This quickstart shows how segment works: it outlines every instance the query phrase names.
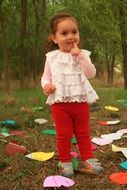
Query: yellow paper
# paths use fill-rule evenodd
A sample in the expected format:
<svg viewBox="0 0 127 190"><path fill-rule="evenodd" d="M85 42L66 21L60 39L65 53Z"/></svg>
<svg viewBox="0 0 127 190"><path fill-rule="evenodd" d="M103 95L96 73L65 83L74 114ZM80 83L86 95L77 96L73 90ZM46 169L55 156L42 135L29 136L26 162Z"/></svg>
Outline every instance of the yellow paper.
<svg viewBox="0 0 127 190"><path fill-rule="evenodd" d="M54 152L47 152L49 153L41 152L33 152L32 154L31 152L32 159L40 161L45 161L53 157L54 156Z"/></svg>
<svg viewBox="0 0 127 190"><path fill-rule="evenodd" d="M105 109L112 111L118 111L119 109L117 107L109 106L105 106Z"/></svg>
<svg viewBox="0 0 127 190"><path fill-rule="evenodd" d="M127 148L123 147L118 147L112 144L112 150L113 152L117 152L122 151L126 149L127 151Z"/></svg>

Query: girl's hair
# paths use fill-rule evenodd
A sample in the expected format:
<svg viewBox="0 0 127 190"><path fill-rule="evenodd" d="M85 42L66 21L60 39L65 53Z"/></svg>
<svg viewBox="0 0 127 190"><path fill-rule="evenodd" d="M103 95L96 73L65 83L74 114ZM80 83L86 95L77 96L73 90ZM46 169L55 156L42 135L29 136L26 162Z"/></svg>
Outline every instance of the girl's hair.
<svg viewBox="0 0 127 190"><path fill-rule="evenodd" d="M57 26L59 22L65 20L65 19L69 19L73 20L76 24L78 27L78 23L75 17L68 13L59 13L57 14L52 18L50 22L50 26L51 34L55 35L53 34L55 34L57 30ZM58 45L53 42L50 37L49 35L48 40L47 49L48 51L58 49Z"/></svg>
<svg viewBox="0 0 127 190"><path fill-rule="evenodd" d="M69 19L73 20L76 24L77 26L78 24L78 23L75 17L67 13L59 13L57 14L52 18L50 22L51 32L53 34L55 34L57 29L57 24L61 21L66 20L64 19Z"/></svg>

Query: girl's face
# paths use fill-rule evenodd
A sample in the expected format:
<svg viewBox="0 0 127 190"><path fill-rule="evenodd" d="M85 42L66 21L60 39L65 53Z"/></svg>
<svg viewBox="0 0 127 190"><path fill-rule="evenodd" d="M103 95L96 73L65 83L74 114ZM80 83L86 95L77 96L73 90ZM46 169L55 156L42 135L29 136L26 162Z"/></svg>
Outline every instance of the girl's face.
<svg viewBox="0 0 127 190"><path fill-rule="evenodd" d="M61 21L57 24L56 33L52 35L52 39L56 45L57 44L58 44L60 51L65 52L70 52L73 47L74 47L74 43L78 45L79 44L79 40L80 40L78 28L75 22L71 19L67 18L67 19Z"/></svg>

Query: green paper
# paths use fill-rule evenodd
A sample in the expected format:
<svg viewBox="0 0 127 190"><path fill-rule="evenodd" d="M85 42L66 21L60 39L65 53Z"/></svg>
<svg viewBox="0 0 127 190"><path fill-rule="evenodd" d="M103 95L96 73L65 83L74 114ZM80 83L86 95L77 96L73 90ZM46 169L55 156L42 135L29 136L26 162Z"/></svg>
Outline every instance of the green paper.
<svg viewBox="0 0 127 190"><path fill-rule="evenodd" d="M78 170L79 164L78 160L76 160L78 159L74 157L72 158L73 170L77 171L75 170Z"/></svg>
<svg viewBox="0 0 127 190"><path fill-rule="evenodd" d="M33 107L33 110L36 111L40 111L44 108L42 107Z"/></svg>
<svg viewBox="0 0 127 190"><path fill-rule="evenodd" d="M5 127L3 127L0 133L4 136L6 136L4 137L10 136L9 130Z"/></svg>
<svg viewBox="0 0 127 190"><path fill-rule="evenodd" d="M56 131L53 129L46 129L42 131L42 134L49 135L56 135Z"/></svg>
<svg viewBox="0 0 127 190"><path fill-rule="evenodd" d="M9 130L5 127L3 127L1 131L1 133L8 133L9 135Z"/></svg>
<svg viewBox="0 0 127 190"><path fill-rule="evenodd" d="M127 100L123 99L120 99L116 101L122 105L122 106L127 107Z"/></svg>
<svg viewBox="0 0 127 190"><path fill-rule="evenodd" d="M71 143L73 144L77 144L77 142L76 138L72 138Z"/></svg>

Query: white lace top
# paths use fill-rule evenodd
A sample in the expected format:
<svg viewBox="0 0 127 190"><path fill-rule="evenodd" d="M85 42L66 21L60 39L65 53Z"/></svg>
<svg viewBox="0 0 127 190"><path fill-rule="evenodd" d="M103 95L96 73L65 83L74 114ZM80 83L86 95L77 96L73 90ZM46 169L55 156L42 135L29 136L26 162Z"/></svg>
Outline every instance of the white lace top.
<svg viewBox="0 0 127 190"><path fill-rule="evenodd" d="M95 102L98 98L98 96L92 87L85 75L85 70L88 66L88 64L92 64L91 66L95 68L91 62L89 63L90 59L89 58L90 52L86 50L81 50L81 56L74 57L69 53L65 53L58 50L56 50L46 54L46 58L45 69L42 77L41 80L42 88L47 83L51 83L56 87L56 91L52 94L49 95L47 99L47 103L51 105L52 104L60 102L86 102L91 103ZM49 73L50 76L47 76L47 73ZM85 65L87 65L86 67L85 69Z"/></svg>

